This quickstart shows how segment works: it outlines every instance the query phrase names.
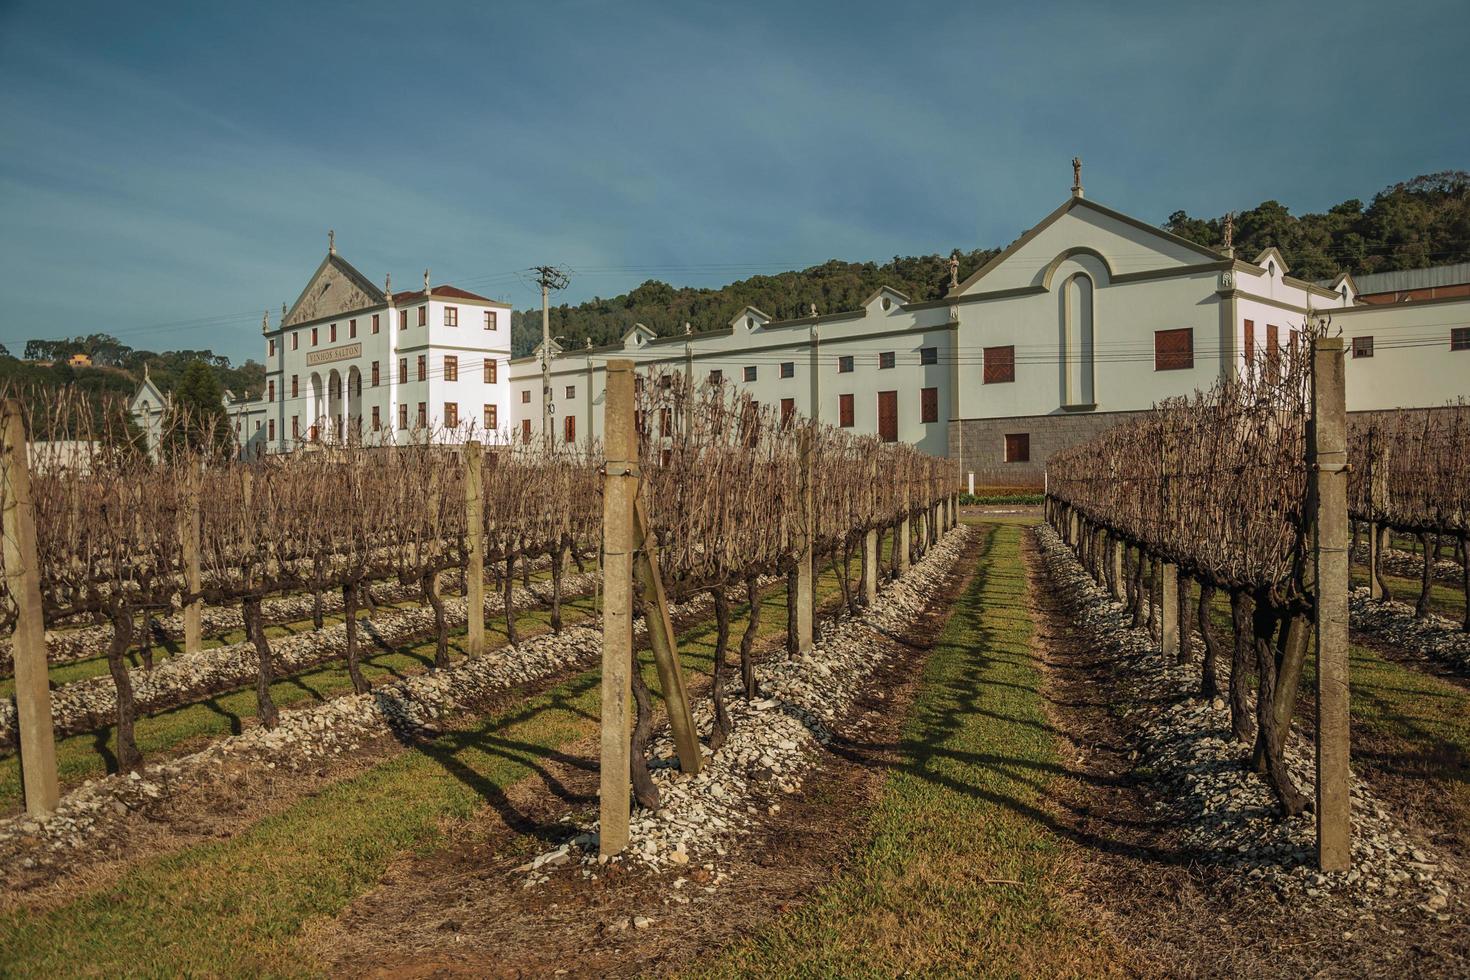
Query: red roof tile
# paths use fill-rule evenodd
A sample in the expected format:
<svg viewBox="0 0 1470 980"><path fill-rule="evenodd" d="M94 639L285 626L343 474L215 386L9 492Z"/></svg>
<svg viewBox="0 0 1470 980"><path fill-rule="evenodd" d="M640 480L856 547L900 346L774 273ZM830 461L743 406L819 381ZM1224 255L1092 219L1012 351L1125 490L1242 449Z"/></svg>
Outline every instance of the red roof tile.
<svg viewBox="0 0 1470 980"><path fill-rule="evenodd" d="M489 298L446 284L432 286L432 297L437 298L445 298L475 300L486 302L499 302ZM395 292L392 297L395 305L407 302L411 303L424 299L425 295L422 290L413 291Z"/></svg>

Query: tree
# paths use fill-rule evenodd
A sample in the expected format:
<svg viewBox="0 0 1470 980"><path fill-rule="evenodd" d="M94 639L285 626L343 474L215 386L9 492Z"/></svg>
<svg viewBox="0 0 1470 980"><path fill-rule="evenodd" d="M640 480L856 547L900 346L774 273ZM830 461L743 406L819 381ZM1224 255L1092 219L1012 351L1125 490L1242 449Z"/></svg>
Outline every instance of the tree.
<svg viewBox="0 0 1470 980"><path fill-rule="evenodd" d="M233 435L230 429L228 414L223 404L223 390L213 368L200 359L189 363L172 394L171 413L166 425L166 438L169 448L176 451L186 449L228 456L233 449Z"/></svg>

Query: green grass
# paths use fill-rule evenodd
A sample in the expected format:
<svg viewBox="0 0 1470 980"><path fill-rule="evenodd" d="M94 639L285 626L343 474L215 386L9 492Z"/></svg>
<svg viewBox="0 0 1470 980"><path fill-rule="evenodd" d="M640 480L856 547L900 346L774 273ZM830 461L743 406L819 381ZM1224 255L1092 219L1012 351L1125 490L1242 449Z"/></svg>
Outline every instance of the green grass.
<svg viewBox="0 0 1470 980"><path fill-rule="evenodd" d="M258 703L252 685L200 701L140 717L135 724L135 739L146 762L159 754L183 750L214 738L237 734L257 717ZM64 787L116 770L114 728L108 726L62 738L57 741L58 773ZM332 661L276 681L270 691L278 709L296 707L311 701L322 702L353 691L345 660ZM434 643L432 639L414 645L375 652L361 661L363 676L373 685L423 672L433 664ZM20 768L17 756L13 753L0 760L0 813L17 810L21 802ZM528 637L549 630L550 610L536 609L517 612L517 631ZM564 599L563 620L569 625L592 614L592 598ZM506 642L503 616L486 620L486 647L495 647ZM458 631L451 636L450 658L460 659L463 633ZM365 633L361 635L366 649L369 641Z"/></svg>
<svg viewBox="0 0 1470 980"><path fill-rule="evenodd" d="M483 807L503 805L505 791L573 743L597 732L599 672L586 671L504 714L473 720L419 749L401 752L367 771L241 830L232 838L142 862L118 882L51 908L17 910L0 917L0 976L132 975L289 975L313 972L297 943L303 927L313 918L334 916L377 882L393 858L404 853L425 853L455 841L457 823L473 818ZM687 670L708 672L713 657L714 628L707 623L682 632L679 652ZM784 589L763 598L763 637L785 632ZM819 596L835 593L837 581L828 572L818 579ZM658 690L657 674L646 654L641 663L650 687ZM732 609L734 636L744 629L744 605Z"/></svg>
<svg viewBox="0 0 1470 980"><path fill-rule="evenodd" d="M1002 523L988 530L974 581L958 602L931 656L902 737L903 763L890 777L870 822L870 835L853 864L809 903L696 972L720 976L831 976L960 975L1039 976L1108 972L1118 954L1076 920L1062 899L1069 875L1069 846L1051 831L1046 807L1049 788L1061 773L1056 739L1042 708L1039 672L1029 647L1033 625L1024 600L1028 586L1019 553L1021 527Z"/></svg>
<svg viewBox="0 0 1470 980"><path fill-rule="evenodd" d="M1450 619L1453 623L1460 623L1464 616L1464 591L1458 587L1434 577L1430 587L1430 611ZM1409 578L1385 573L1384 577L1388 584L1392 598L1412 606L1416 603L1421 591L1421 578ZM1350 567L1350 580L1353 587L1368 586L1368 569L1366 565L1353 562Z"/></svg>

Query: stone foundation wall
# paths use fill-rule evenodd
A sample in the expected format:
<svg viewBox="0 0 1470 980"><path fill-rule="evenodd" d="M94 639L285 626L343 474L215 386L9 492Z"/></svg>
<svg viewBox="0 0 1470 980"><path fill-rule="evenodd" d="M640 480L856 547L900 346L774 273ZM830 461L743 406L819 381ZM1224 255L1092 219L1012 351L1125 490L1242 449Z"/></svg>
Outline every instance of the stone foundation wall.
<svg viewBox="0 0 1470 980"><path fill-rule="evenodd" d="M1110 412L957 420L949 422L949 456L961 463L961 480L974 471L976 486L1043 487L1046 462L1055 452L1097 436L1112 426L1144 413L1140 412ZM1005 458L1005 435L1022 433L1029 435L1029 462L1006 463Z"/></svg>

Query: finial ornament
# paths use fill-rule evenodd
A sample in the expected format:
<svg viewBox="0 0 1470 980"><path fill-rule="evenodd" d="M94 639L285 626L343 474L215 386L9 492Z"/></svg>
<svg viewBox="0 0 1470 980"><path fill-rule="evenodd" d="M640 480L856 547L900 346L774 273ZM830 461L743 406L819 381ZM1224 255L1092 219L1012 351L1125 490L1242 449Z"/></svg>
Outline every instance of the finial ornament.
<svg viewBox="0 0 1470 980"><path fill-rule="evenodd" d="M1079 198L1083 196L1083 188L1080 175L1081 173L1082 162L1080 156L1075 156L1072 160L1072 165L1074 176L1072 188L1072 195Z"/></svg>
<svg viewBox="0 0 1470 980"><path fill-rule="evenodd" d="M959 250L955 249L952 253L949 261L950 277L949 287L951 291L956 290L959 284L958 278L959 264Z"/></svg>
<svg viewBox="0 0 1470 980"><path fill-rule="evenodd" d="M335 231L330 228L328 233L329 243L329 254L334 255L336 254L335 243Z"/></svg>
<svg viewBox="0 0 1470 980"><path fill-rule="evenodd" d="M816 318L818 315L817 306L813 303L809 305L809 314L812 318Z"/></svg>
<svg viewBox="0 0 1470 980"><path fill-rule="evenodd" d="M283 324L285 318L287 314L287 305L284 301L281 306L282 312L282 318Z"/></svg>
<svg viewBox="0 0 1470 980"><path fill-rule="evenodd" d="M262 332L269 332L269 311L268 309L263 312L262 325Z"/></svg>
<svg viewBox="0 0 1470 980"><path fill-rule="evenodd" d="M430 271L426 268L423 275L423 290L426 296L431 292L430 281Z"/></svg>
<svg viewBox="0 0 1470 980"><path fill-rule="evenodd" d="M688 320L684 324L684 331L685 335L692 335L692 325Z"/></svg>
<svg viewBox="0 0 1470 980"><path fill-rule="evenodd" d="M1223 231L1224 241L1224 250L1226 254L1233 258L1234 254L1233 236L1234 230L1234 212L1227 212L1224 218L1224 227Z"/></svg>

